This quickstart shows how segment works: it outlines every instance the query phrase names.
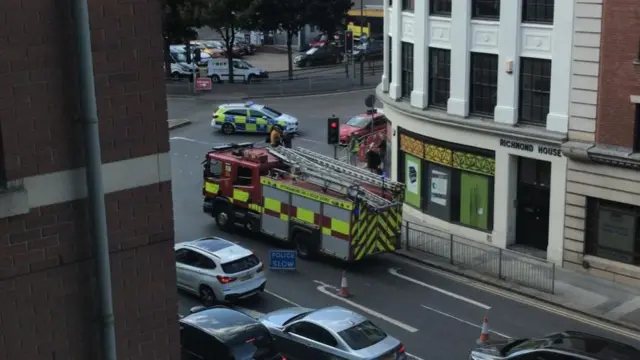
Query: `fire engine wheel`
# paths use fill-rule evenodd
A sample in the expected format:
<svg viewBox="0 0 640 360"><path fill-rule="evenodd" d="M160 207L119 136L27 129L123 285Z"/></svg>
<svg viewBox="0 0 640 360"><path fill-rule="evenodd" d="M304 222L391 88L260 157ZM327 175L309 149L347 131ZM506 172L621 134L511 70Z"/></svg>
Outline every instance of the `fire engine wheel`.
<svg viewBox="0 0 640 360"><path fill-rule="evenodd" d="M215 213L215 218L217 226L222 230L227 231L230 229L233 224L233 221L230 207L227 205L218 205L218 208Z"/></svg>
<svg viewBox="0 0 640 360"><path fill-rule="evenodd" d="M294 236L294 242L296 249L297 256L303 259L312 259L315 255L315 251L311 248L310 243L307 239L310 234L302 231L298 231Z"/></svg>
<svg viewBox="0 0 640 360"><path fill-rule="evenodd" d="M227 135L233 134L235 131L235 129L233 125L228 123L225 123L222 127L222 132Z"/></svg>

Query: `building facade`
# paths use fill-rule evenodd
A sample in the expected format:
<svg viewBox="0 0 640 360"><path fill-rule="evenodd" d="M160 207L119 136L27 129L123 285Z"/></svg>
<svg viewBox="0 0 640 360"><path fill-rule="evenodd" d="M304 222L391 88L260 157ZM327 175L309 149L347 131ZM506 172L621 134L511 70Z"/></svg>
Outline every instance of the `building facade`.
<svg viewBox="0 0 640 360"><path fill-rule="evenodd" d="M640 6L637 0L575 0L574 34L569 131L569 141L564 145L565 155L569 157L568 166L564 250L564 266L622 283L640 286L640 75Z"/></svg>
<svg viewBox="0 0 640 360"><path fill-rule="evenodd" d="M434 227L464 238L505 248L521 248L560 264L563 258L564 215L567 160L560 148L566 139L569 125L569 100L572 36L574 7L572 1L534 0L441 0L419 1L385 0L385 28L384 71L378 95L393 126L392 146L393 154L391 176L407 183L406 212Z"/></svg>
<svg viewBox="0 0 640 360"><path fill-rule="evenodd" d="M11 14L0 18L0 54L0 254L0 360L63 359L100 359L100 316L93 244L88 232L83 127L79 120L78 64L70 2L63 0L16 1L0 2L0 13ZM118 359L179 359L179 342L170 168L161 29L162 9L159 1L124 2L96 0L89 2L93 59L99 117L112 282L112 293Z"/></svg>

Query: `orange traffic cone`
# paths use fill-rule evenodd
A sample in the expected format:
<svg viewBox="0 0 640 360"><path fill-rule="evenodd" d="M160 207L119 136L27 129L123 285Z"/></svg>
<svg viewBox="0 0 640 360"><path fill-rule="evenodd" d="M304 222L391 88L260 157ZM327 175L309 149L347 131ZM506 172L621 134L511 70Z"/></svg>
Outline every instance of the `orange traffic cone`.
<svg viewBox="0 0 640 360"><path fill-rule="evenodd" d="M348 284L347 280L346 271L343 271L342 273L340 289L339 290L338 295L345 298L350 297L350 294L348 290Z"/></svg>
<svg viewBox="0 0 640 360"><path fill-rule="evenodd" d="M483 344L489 341L489 333L488 316L485 316L483 320L480 337L477 341L477 344Z"/></svg>

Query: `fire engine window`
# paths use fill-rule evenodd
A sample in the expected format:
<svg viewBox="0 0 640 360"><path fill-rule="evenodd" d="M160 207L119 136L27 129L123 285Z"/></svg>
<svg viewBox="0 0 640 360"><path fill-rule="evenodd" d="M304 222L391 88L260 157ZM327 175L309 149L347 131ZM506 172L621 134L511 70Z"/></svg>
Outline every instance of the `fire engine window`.
<svg viewBox="0 0 640 360"><path fill-rule="evenodd" d="M239 167L238 170L238 174L237 178L236 185L244 186L248 186L252 185L252 175L253 169L251 168L243 167Z"/></svg>
<svg viewBox="0 0 640 360"><path fill-rule="evenodd" d="M218 161L211 161L209 165L209 168L210 176L215 177L220 177L222 173L222 163Z"/></svg>

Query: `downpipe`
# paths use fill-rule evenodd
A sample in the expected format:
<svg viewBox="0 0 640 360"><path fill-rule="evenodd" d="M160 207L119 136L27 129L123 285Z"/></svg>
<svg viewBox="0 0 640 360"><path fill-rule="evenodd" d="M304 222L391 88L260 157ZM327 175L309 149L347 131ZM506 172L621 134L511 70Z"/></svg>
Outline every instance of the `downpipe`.
<svg viewBox="0 0 640 360"><path fill-rule="evenodd" d="M104 191L98 117L92 56L90 26L87 0L72 0L72 8L79 73L78 80L78 90L80 110L80 118L82 122L85 142L86 162L86 177L88 208L90 220L90 235L93 240L99 296L101 335L101 351L103 360L117 360L113 305L109 248L107 232L106 209L104 199Z"/></svg>

